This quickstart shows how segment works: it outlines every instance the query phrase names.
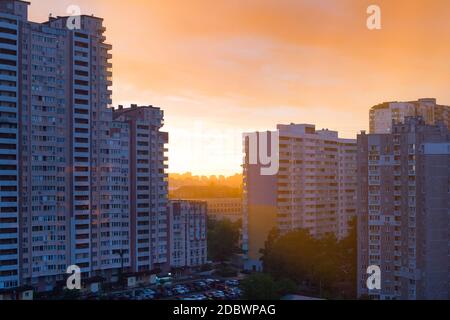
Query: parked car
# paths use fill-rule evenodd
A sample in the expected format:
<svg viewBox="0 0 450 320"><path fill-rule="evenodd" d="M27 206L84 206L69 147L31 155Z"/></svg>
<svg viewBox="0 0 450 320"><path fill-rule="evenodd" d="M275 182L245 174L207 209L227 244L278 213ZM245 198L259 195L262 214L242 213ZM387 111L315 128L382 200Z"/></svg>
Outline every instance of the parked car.
<svg viewBox="0 0 450 320"><path fill-rule="evenodd" d="M231 286L239 286L239 281L235 279L229 279L231 280L226 280L225 283L226 285Z"/></svg>
<svg viewBox="0 0 450 320"><path fill-rule="evenodd" d="M146 289L144 289L143 292L145 294L151 294L153 295L157 293L153 290L148 288Z"/></svg>
<svg viewBox="0 0 450 320"><path fill-rule="evenodd" d="M195 285L196 284L190 283L186 284L184 286L189 292L196 291L197 289Z"/></svg>
<svg viewBox="0 0 450 320"><path fill-rule="evenodd" d="M177 294L181 295L184 294L189 293L189 291L185 286L181 285L175 285L177 286L173 287L172 291L173 291Z"/></svg>
<svg viewBox="0 0 450 320"><path fill-rule="evenodd" d="M162 296L167 297L171 297L175 294L174 293L172 290L168 289L164 289L162 292Z"/></svg>
<svg viewBox="0 0 450 320"><path fill-rule="evenodd" d="M227 285L226 285L222 283L215 283L213 286L214 288L219 290L224 291L228 289Z"/></svg>
<svg viewBox="0 0 450 320"><path fill-rule="evenodd" d="M200 291L202 291L208 289L209 287L205 282L201 281L198 281L192 284L193 290Z"/></svg>
<svg viewBox="0 0 450 320"><path fill-rule="evenodd" d="M208 298L203 294L199 294L197 295L194 296L198 299L196 300L205 300Z"/></svg>
<svg viewBox="0 0 450 320"><path fill-rule="evenodd" d="M206 297L207 298L211 300L214 299L214 296L212 292L205 292L204 294Z"/></svg>
<svg viewBox="0 0 450 320"><path fill-rule="evenodd" d="M208 278L210 279L205 279L205 282L209 285L210 285L218 281L219 280L213 279Z"/></svg>
<svg viewBox="0 0 450 320"><path fill-rule="evenodd" d="M197 295L193 295L183 298L183 300L206 300L206 296L202 294L195 294Z"/></svg>
<svg viewBox="0 0 450 320"><path fill-rule="evenodd" d="M240 288L236 287L229 287L225 294L228 299L237 299L241 297L241 292Z"/></svg>
<svg viewBox="0 0 450 320"><path fill-rule="evenodd" d="M225 295L223 291L218 290L213 292L212 291L213 298L219 300L223 300L225 299Z"/></svg>

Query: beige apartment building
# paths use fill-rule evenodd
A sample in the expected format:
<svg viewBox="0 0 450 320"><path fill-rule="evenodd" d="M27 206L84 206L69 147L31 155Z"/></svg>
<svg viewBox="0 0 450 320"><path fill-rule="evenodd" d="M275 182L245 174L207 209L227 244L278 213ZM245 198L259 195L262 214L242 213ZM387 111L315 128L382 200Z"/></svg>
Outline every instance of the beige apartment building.
<svg viewBox="0 0 450 320"><path fill-rule="evenodd" d="M340 239L347 234L349 221L356 213L356 141L351 139L343 139L338 137L338 133L327 129L317 130L314 125L304 124L277 125L277 131L269 132L270 142L272 135L278 135L279 165L278 173L271 175L261 175L262 162L251 163L249 134L244 134L244 186L243 201L244 223L243 248L246 253L245 269L261 270L260 253L270 231L275 228L283 233L298 229L308 229L312 235L319 237L328 233L334 233ZM257 153L265 142L259 135Z"/></svg>

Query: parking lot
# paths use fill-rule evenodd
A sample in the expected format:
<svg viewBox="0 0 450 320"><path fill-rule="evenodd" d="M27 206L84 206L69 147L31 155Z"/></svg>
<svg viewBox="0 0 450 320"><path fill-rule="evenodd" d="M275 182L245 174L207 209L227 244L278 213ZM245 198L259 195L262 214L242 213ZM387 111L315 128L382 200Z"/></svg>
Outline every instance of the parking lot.
<svg viewBox="0 0 450 320"><path fill-rule="evenodd" d="M225 280L214 278L206 278L204 279L200 279L171 284L171 283L127 290L126 290L109 294L109 298L115 300L193 300L235 300L241 298L241 291L239 287L239 280L235 279L229 279Z"/></svg>

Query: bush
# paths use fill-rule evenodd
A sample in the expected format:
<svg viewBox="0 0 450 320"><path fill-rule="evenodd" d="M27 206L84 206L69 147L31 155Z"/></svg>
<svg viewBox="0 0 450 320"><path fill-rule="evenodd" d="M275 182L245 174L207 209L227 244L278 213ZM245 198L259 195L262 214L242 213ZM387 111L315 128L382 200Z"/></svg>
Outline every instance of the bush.
<svg viewBox="0 0 450 320"><path fill-rule="evenodd" d="M272 278L271 275L263 273L254 273L249 276L241 282L241 287L243 291L243 295L244 299L253 300L278 300L283 296L287 294L292 294L297 292L297 287L294 281L288 279L284 279L277 281Z"/></svg>
<svg viewBox="0 0 450 320"><path fill-rule="evenodd" d="M269 274L259 273L255 273L245 278L241 283L241 287L243 291L243 298L247 300L276 300L280 299L282 295L279 289L277 284Z"/></svg>

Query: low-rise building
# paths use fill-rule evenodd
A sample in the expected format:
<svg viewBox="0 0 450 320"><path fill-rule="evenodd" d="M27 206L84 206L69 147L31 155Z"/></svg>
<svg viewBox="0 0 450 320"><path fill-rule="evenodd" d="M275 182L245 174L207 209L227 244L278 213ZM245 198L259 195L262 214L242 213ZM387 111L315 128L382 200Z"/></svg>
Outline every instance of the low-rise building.
<svg viewBox="0 0 450 320"><path fill-rule="evenodd" d="M173 269L189 269L194 267L198 267L206 263L207 259L207 204L203 201L181 200L171 200L168 205L169 219L170 264Z"/></svg>
<svg viewBox="0 0 450 320"><path fill-rule="evenodd" d="M207 204L207 209L208 217L218 220L228 219L232 222L236 222L242 219L242 198L209 198L207 199L200 199L201 201L205 201Z"/></svg>

